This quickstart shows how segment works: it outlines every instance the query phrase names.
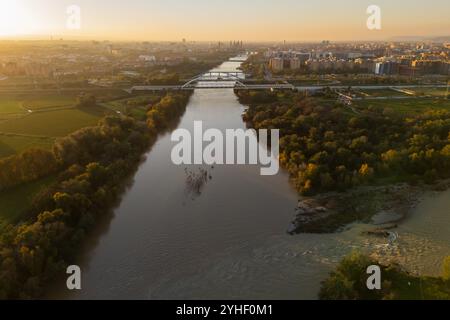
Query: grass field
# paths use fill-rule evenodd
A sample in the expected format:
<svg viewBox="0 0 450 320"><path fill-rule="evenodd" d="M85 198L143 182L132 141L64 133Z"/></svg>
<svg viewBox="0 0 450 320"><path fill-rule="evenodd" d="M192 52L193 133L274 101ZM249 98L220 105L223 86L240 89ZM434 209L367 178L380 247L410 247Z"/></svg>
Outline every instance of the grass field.
<svg viewBox="0 0 450 320"><path fill-rule="evenodd" d="M161 99L161 94L150 94L148 95L142 95L116 100L111 101L103 103L104 106L116 111L126 112L127 106L140 107L145 107L148 105L156 103Z"/></svg>
<svg viewBox="0 0 450 320"><path fill-rule="evenodd" d="M35 111L45 109L74 106L82 90L80 91L64 91L60 93L56 92L50 93L12 93L0 94L0 117L3 115L13 113L26 113L30 110ZM99 101L106 101L116 99L124 96L124 91L112 89L110 90L94 90L96 89L87 91L87 92L96 96Z"/></svg>
<svg viewBox="0 0 450 320"><path fill-rule="evenodd" d="M23 184L14 188L1 192L0 193L0 224L3 222L10 223L14 223L19 221L23 216L25 212L30 205L33 198L44 186L48 186L55 181L55 177L51 176L40 180L28 183Z"/></svg>
<svg viewBox="0 0 450 320"><path fill-rule="evenodd" d="M96 125L101 117L118 111L127 112L136 118L145 119L146 105L159 101L160 95L156 94L137 96L126 98L127 94L121 90L113 89L109 90L95 89L88 92L96 96L99 106L87 108L74 108L78 96L80 92L76 91L45 93L23 94L16 93L0 94L0 157L6 157L33 147L48 149L52 146L55 138L65 136L81 128Z"/></svg>
<svg viewBox="0 0 450 320"><path fill-rule="evenodd" d="M29 110L37 110L45 108L72 106L75 104L78 93L62 94L58 94L9 94L0 96L0 114L17 113L25 113Z"/></svg>
<svg viewBox="0 0 450 320"><path fill-rule="evenodd" d="M2 114L15 113L23 113L24 111L22 108L22 104L21 100L14 96L8 95L1 95L0 98L0 115Z"/></svg>
<svg viewBox="0 0 450 320"><path fill-rule="evenodd" d="M146 115L148 108L148 106L157 103L161 98L161 94L156 93L154 94L150 94L135 96L127 98L115 100L110 101L102 103L101 105L113 111L118 111L123 114L127 114L133 117L141 120L145 120Z"/></svg>
<svg viewBox="0 0 450 320"><path fill-rule="evenodd" d="M26 109L37 110L43 108L48 108L66 106L73 106L76 102L78 94L71 93L69 94L65 93L63 94L59 94L37 95L27 95L23 97L22 105Z"/></svg>
<svg viewBox="0 0 450 320"><path fill-rule="evenodd" d="M396 96L401 97L408 96L405 94L394 90L388 89L367 89L362 91L360 91L369 95L368 97L392 97Z"/></svg>
<svg viewBox="0 0 450 320"><path fill-rule="evenodd" d="M24 151L33 147L37 148L46 149L50 149L53 145L55 139L51 138L39 138L19 136L8 135L4 135L0 134L0 158L9 156Z"/></svg>
<svg viewBox="0 0 450 320"><path fill-rule="evenodd" d="M4 121L15 120L13 119L18 119L22 118L25 114L23 113L5 114L0 113L0 123Z"/></svg>
<svg viewBox="0 0 450 320"><path fill-rule="evenodd" d="M0 122L0 132L5 133L11 133L23 135L46 137L60 137L71 133L83 127L95 125L101 117L109 113L108 109L100 107L81 108L75 108L44 112L35 112L18 119Z"/></svg>
<svg viewBox="0 0 450 320"><path fill-rule="evenodd" d="M414 88L410 90L413 91L418 95L426 96L441 97L445 97L447 92L446 88Z"/></svg>
<svg viewBox="0 0 450 320"><path fill-rule="evenodd" d="M355 107L360 108L376 107L377 108L389 108L394 110L403 114L419 114L431 109L436 110L441 109L445 109L450 111L450 100L439 99L421 98L413 98L409 99L403 99L381 100L366 100L356 101L354 105Z"/></svg>
<svg viewBox="0 0 450 320"><path fill-rule="evenodd" d="M65 136L81 128L96 125L101 118L108 114L113 114L117 111L126 111L135 117L144 119L148 105L159 101L161 96L157 94L125 98L126 94L119 90L102 90L92 92L97 98L99 106L79 108L74 107L79 92L71 92L67 94L12 94L0 95L0 158L6 157L34 147L50 149L56 138ZM25 184L0 193L0 228L5 224L18 222L22 219L33 198L37 192L54 181L55 177L49 177L38 181Z"/></svg>

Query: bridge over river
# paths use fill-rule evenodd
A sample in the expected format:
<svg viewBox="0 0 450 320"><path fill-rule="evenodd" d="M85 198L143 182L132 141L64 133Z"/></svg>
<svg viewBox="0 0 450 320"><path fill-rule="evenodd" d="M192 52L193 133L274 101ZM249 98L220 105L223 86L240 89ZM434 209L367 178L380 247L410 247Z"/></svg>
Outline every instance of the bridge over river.
<svg viewBox="0 0 450 320"><path fill-rule="evenodd" d="M250 84L245 82L245 74L241 71L217 71L213 70L194 77L181 85L138 85L125 90L129 93L141 91L172 91L185 90L208 89L221 89L228 88L236 90L293 90L314 92L328 87L332 90L342 90L348 88L348 85L321 85L299 86L295 86L285 81L281 83L255 84ZM448 85L357 85L350 88L362 90L385 89L404 90L418 88L444 88Z"/></svg>
<svg viewBox="0 0 450 320"><path fill-rule="evenodd" d="M204 73L194 77L182 85L148 85L134 86L126 90L126 91L130 93L138 91L162 91L167 90L171 91L176 90L185 90L208 89L214 89L229 88L237 90L272 90L277 89L290 90L294 90L295 86L291 84L285 83L261 84L248 84L244 83L245 75L242 71L216 71L212 70L212 71Z"/></svg>

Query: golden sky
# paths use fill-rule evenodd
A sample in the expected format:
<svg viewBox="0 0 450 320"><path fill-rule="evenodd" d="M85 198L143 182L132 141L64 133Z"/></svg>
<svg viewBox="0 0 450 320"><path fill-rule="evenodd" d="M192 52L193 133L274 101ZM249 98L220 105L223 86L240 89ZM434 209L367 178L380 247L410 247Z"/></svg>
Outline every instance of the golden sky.
<svg viewBox="0 0 450 320"><path fill-rule="evenodd" d="M450 36L450 20L447 15L450 10L450 0L432 0L426 1L408 0L343 0L339 1L327 0L304 1L300 0L136 0L120 1L98 0L0 0L0 37L47 36L53 35L67 38L125 40L179 40L183 38L200 41L233 40L256 41L314 41L326 39L331 40L381 40L396 36ZM369 31L366 24L368 16L366 8L373 3L381 8L382 30ZM81 29L67 29L68 16L67 9L71 4L80 7Z"/></svg>

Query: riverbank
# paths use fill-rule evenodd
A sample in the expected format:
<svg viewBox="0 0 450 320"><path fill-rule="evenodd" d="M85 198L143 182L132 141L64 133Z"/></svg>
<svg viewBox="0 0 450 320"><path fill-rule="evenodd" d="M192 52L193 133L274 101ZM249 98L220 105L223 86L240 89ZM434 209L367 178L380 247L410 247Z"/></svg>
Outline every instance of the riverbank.
<svg viewBox="0 0 450 320"><path fill-rule="evenodd" d="M52 185L39 191L32 201L27 218L19 224L8 226L0 236L0 263L4 261L0 276L0 299L28 299L42 296L51 282L64 274L67 267L76 257L86 237L101 218L109 212L117 203L124 191L126 183L131 175L135 172L144 154L155 142L158 136L170 126L172 121L181 117L190 98L190 94L167 94L157 104L150 106L147 115L147 123L130 117L122 116L108 116L102 119L97 126L82 129L64 138L57 140L49 157L58 164L57 179ZM27 163L19 163L24 170Z"/></svg>
<svg viewBox="0 0 450 320"><path fill-rule="evenodd" d="M296 215L288 232L292 234L299 233L329 233L341 230L348 224L356 222L366 223L374 226L373 230L369 230L366 234L388 237L391 229L395 229L430 192L444 191L450 188L450 180L444 180L432 185L423 184L415 186L407 184L399 184L383 186L369 186L359 187L344 193L329 193L303 199L299 201Z"/></svg>
<svg viewBox="0 0 450 320"><path fill-rule="evenodd" d="M237 92L240 102L249 105L242 117L248 126L257 129L280 128L280 164L290 173L290 180L299 194L305 197L298 204L296 216L288 229L288 233L330 233L342 230L346 225L359 222L377 225L389 224L388 229L392 228L394 224L402 220L417 203L422 195L438 181L448 179L450 175L450 145L448 145L448 128L450 113L440 106L435 106L435 110L423 111L419 114L407 116L401 111L380 110L372 108L361 109L357 112L351 112L339 102L323 102L319 96L307 98L298 93L276 92L258 93L260 92ZM435 187L442 190L448 189L448 182ZM390 233L381 229L373 232L381 235Z"/></svg>
<svg viewBox="0 0 450 320"><path fill-rule="evenodd" d="M381 264L378 260L355 252L344 258L337 267L322 284L321 290L319 294L319 298L325 300L450 300L450 258L444 260L443 274L437 277L417 276L412 275L397 265L387 265ZM367 290L367 275L366 271L369 267L374 265L379 266L383 275L382 279L381 290Z"/></svg>
<svg viewBox="0 0 450 320"><path fill-rule="evenodd" d="M383 293L393 292L394 296L386 295L385 298L408 299L425 299L429 297L439 297L435 294L440 290L449 295L448 288L441 278L445 272L444 261L450 254L450 217L448 213L450 202L450 181L446 180L432 185L425 185L414 187L398 185L388 187L386 191L391 192L387 198L384 194L379 199L401 199L396 201L385 201L384 210L379 211L371 217L367 223L355 223L342 228L342 232L318 235L322 237L333 236L346 238L350 234L353 240L347 251L349 255L356 253L361 253L376 262L375 264L385 266L397 275L391 279L396 282ZM336 264L335 270L321 286L335 278L343 264ZM336 291L330 290L331 295L340 293ZM300 234L297 236L302 238L307 234ZM416 285L423 284L423 290ZM334 287L328 283L328 289ZM329 294L321 298L330 298ZM347 255L341 258L346 260ZM345 295L339 298L345 299ZM373 190L377 188L366 188ZM357 194L356 190L353 194Z"/></svg>

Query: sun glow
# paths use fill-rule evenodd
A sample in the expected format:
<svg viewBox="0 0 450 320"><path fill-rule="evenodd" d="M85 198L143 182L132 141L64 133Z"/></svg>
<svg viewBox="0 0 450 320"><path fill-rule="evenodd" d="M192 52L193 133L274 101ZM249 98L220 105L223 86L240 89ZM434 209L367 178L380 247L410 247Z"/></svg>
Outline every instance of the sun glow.
<svg viewBox="0 0 450 320"><path fill-rule="evenodd" d="M21 1L15 0L0 0L0 36L13 36L22 34L28 30L30 25L30 21L29 17L25 8L21 3Z"/></svg>

